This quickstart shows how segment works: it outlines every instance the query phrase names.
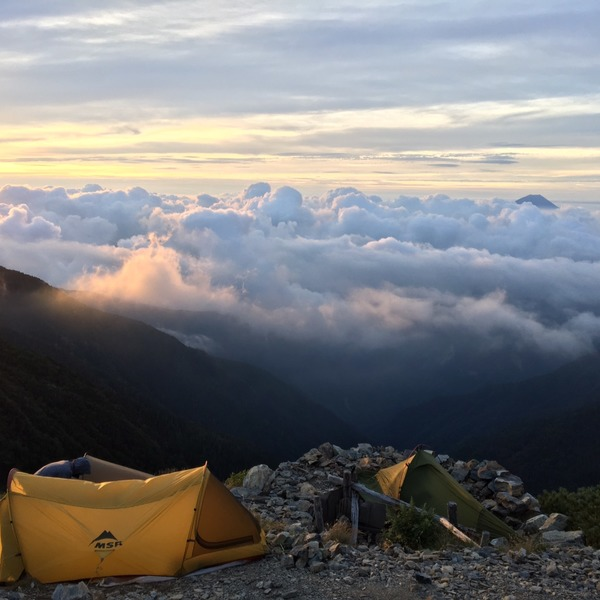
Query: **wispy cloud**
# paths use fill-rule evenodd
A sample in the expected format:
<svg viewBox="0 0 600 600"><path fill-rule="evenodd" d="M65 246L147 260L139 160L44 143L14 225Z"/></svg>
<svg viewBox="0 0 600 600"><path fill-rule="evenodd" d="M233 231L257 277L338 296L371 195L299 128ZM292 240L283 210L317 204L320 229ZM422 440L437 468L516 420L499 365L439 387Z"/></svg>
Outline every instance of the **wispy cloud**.
<svg viewBox="0 0 600 600"><path fill-rule="evenodd" d="M99 6L64 1L19 3L9 0L3 4L0 50L0 76L4 82L0 102L0 124L4 138L19 139L3 147L4 162L0 172L3 181L38 184L68 180L79 186L91 178L112 186L116 179L167 191L179 180L179 192L192 193L193 179L220 183L219 190L236 191L241 183L263 178L281 184L310 182L322 192L341 180L380 193L419 193L441 189L454 195L478 191L478 197L544 180L564 198L570 192L557 176L567 176L580 185L571 188L578 199L597 200L593 159L597 158L600 62L599 5L591 0L568 5L558 0L525 5L511 0L493 6L474 0L459 4L432 2L329 2L275 3L266 1L213 3L172 0L168 2L104 2ZM491 157L498 142L526 150L514 162L483 159L477 171L473 162L458 161L451 178L443 179L437 165L446 163L434 156L467 153ZM116 170L111 155L136 153L166 157L156 173ZM215 173L172 168L177 159L212 163L217 154L225 159L241 157L256 164ZM395 174L386 157L411 152L432 156L421 168ZM55 160L81 156L86 149L90 157L105 156L104 166L61 169ZM345 164L344 157L376 157L371 173ZM39 157L38 164L23 172L18 157ZM561 149L563 157L550 157L543 148ZM390 173L386 181L378 182L375 171ZM43 138L28 145L29 137ZM270 160L285 155L287 161Z"/></svg>

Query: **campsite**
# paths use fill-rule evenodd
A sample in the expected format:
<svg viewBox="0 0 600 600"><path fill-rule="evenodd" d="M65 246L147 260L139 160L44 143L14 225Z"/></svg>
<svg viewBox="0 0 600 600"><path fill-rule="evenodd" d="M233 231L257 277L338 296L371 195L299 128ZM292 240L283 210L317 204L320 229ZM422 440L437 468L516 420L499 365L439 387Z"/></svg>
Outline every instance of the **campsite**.
<svg viewBox="0 0 600 600"><path fill-rule="evenodd" d="M274 469L258 464L227 488L205 467L155 476L89 456L92 472L79 481L13 472L8 495L1 504L1 572L6 588L36 598L100 598L217 598L312 598L316 600L370 597L384 599L475 597L484 593L486 598L499 600L512 593L518 598L542 598L551 591L561 590L561 598L594 598L600 588L599 550L586 546L581 532L545 530L540 521L551 520L530 502L525 512L526 490L513 488L523 501L513 512L501 505L503 481L516 485L518 478L490 460L477 464L477 482L497 485L495 517L459 485L450 473L462 469L462 462L421 450L409 454L364 443L346 450L327 442L292 461L286 461ZM458 501L458 527L471 535L467 544L454 537L437 550L412 548L404 543L384 543L357 520L364 514L365 498L351 491L351 503L337 500L334 516L327 517L331 497L345 494L339 482L352 472L351 480L382 480L378 490L390 492L385 482L400 488L398 501L402 502L404 484L411 503ZM506 540L536 520L538 545ZM342 537L340 524L346 520L350 532L354 523L350 506L355 500L360 506L356 523L356 539ZM483 532L492 530L488 542L481 546ZM99 484L91 480L112 478ZM573 578L578 571L586 576ZM352 484L358 491L365 486Z"/></svg>
<svg viewBox="0 0 600 600"><path fill-rule="evenodd" d="M508 532L523 526L523 515L536 519L534 528L545 526L538 502L505 467L475 459L449 462L440 454L397 452L390 447L346 444L360 435L328 410L307 400L301 393L257 369L207 356L148 326L87 307L65 293L25 274L2 269L0 349L3 383L0 398L4 412L17 418L0 422L5 443L0 450L7 494L0 503L1 532L1 577L7 592L21 589L45 599L60 586L86 582L96 591L96 582L124 576L164 577L166 589L186 587L198 570L263 557L230 570L234 582L268 570L281 571L282 594L295 591L292 573L297 573L314 597L330 598L331 582L346 581L345 597L359 596L370 584L382 593L422 582L415 593L465 586L462 577L447 578L435 564L458 570L464 562L480 561L487 581L504 574L495 567L502 556L517 560L585 564L585 577L576 580L576 593L587 592L597 584L597 550L585 545L581 531L544 532L551 544L568 544L556 552L523 555L481 543L481 535L509 537ZM386 548L379 537L390 511L377 503L358 503L355 534L338 546L325 538L341 516L351 519L359 482L344 486L345 469L369 475L369 485L398 503L418 503L436 510L440 522L447 519L448 502L456 504L458 531L465 530L480 548L444 551L416 561L414 552L396 543ZM59 480L32 475L43 461L76 456L88 450L96 480ZM228 473L261 464L274 465L270 490L256 494L224 486ZM544 589L545 574L534 566L523 587ZM165 375L164 364L183 378L170 388L171 377L156 386L149 385L149 372L158 383ZM263 577L258 597L271 590ZM288 460L293 449L304 452L297 461ZM221 577L216 573L198 576L201 582ZM320 443L331 435L340 445ZM318 508L329 521L318 524ZM558 460L553 474L560 477L562 465ZM565 599L573 591L565 580ZM242 389L252 390L250 396L239 395ZM180 514L172 505L188 507ZM230 508L236 519L223 516Z"/></svg>
<svg viewBox="0 0 600 600"><path fill-rule="evenodd" d="M0 600L600 600L600 127L600 0L509 2L417 0L318 0L291 1L106 0L102 2L0 0Z"/></svg>

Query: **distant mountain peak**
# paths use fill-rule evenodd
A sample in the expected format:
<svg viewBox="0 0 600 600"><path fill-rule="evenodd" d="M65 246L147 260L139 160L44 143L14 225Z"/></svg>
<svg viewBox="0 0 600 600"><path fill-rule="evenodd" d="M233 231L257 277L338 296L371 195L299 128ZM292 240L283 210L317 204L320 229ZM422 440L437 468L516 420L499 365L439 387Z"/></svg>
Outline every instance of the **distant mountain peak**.
<svg viewBox="0 0 600 600"><path fill-rule="evenodd" d="M531 203L539 208L544 209L556 209L559 207L547 199L543 196L539 194L529 194L515 201L518 204Z"/></svg>

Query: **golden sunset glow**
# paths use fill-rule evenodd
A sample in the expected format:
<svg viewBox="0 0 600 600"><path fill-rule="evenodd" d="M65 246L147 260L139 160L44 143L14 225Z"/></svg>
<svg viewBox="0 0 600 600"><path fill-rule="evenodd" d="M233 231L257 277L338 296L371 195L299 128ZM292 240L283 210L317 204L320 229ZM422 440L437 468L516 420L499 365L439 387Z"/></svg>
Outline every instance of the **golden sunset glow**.
<svg viewBox="0 0 600 600"><path fill-rule="evenodd" d="M600 108L597 80L598 37L590 35L587 24L594 21L597 7L589 0L567 10L561 3L488 7L482 15L471 5L458 12L451 6L436 6L435 19L425 3L391 4L380 0L370 5L306 2L296 6L238 2L207 6L178 0L168 6L134 1L125 8L113 1L102 6L8 11L0 25L0 74L4 87L0 100L0 176L3 184L139 186L165 193L233 192L255 181L302 186L303 193L322 193L333 187L351 185L382 195L442 193L480 198L542 190L562 200L598 202L599 181L597 121ZM536 23L553 23L556 30L550 35Z"/></svg>

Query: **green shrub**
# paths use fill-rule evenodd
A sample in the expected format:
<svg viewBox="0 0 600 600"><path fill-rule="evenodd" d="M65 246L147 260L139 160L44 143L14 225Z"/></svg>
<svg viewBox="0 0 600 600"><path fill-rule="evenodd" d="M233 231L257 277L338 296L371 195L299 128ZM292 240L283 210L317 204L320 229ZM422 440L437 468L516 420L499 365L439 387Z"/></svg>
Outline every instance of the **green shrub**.
<svg viewBox="0 0 600 600"><path fill-rule="evenodd" d="M240 487L243 486L243 481L248 471L247 469L235 473L231 473L229 477L224 482L225 486L229 489L236 487Z"/></svg>
<svg viewBox="0 0 600 600"><path fill-rule="evenodd" d="M564 487L554 491L544 491L538 498L543 511L547 514L555 512L561 513L569 517L569 528L583 530L587 544L600 549L600 485L593 487L581 488L574 492L567 491Z"/></svg>
<svg viewBox="0 0 600 600"><path fill-rule="evenodd" d="M447 541L445 531L436 520L432 509L417 510L411 502L411 507L399 507L393 511L384 531L384 539L391 543L400 543L414 550L425 548L434 549L443 546Z"/></svg>

